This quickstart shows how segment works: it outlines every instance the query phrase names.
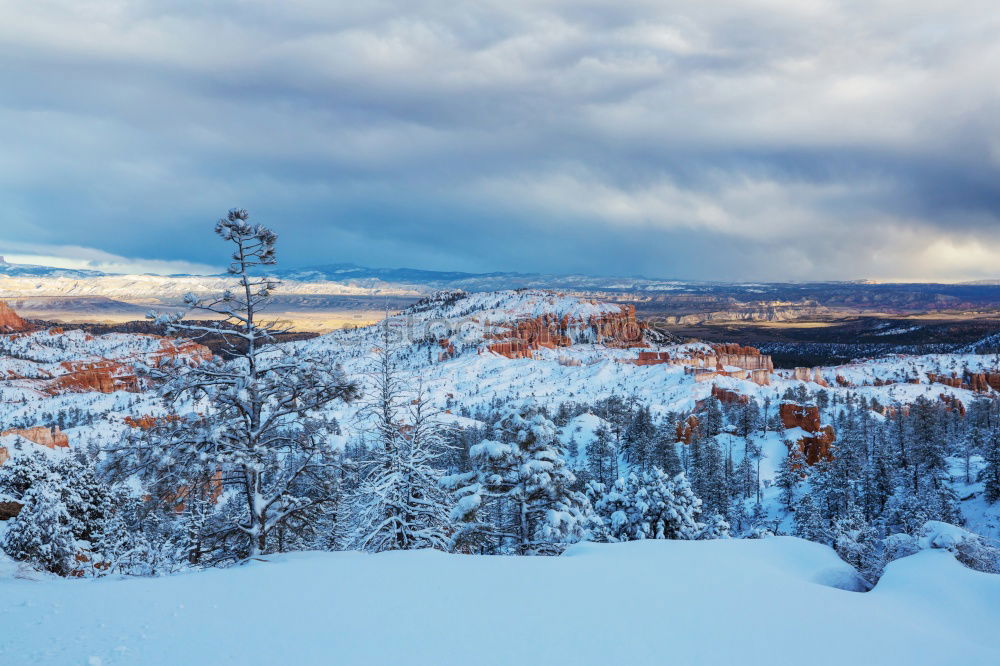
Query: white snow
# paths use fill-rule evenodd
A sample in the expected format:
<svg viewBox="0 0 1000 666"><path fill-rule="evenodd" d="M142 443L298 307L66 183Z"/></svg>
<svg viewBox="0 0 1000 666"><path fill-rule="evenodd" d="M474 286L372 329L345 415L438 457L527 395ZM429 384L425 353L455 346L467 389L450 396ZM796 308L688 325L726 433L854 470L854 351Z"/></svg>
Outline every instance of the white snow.
<svg viewBox="0 0 1000 666"><path fill-rule="evenodd" d="M238 568L147 579L109 580L19 579L0 574L0 664L74 664L96 659L103 664L494 664L946 664L1000 664L995 632L1000 620L1000 577L964 569L945 550L926 551L893 563L872 593L849 592L854 572L827 547L789 537L759 540L659 541L577 545L560 557L502 557L449 555L433 551L382 553L303 553L273 557Z"/></svg>

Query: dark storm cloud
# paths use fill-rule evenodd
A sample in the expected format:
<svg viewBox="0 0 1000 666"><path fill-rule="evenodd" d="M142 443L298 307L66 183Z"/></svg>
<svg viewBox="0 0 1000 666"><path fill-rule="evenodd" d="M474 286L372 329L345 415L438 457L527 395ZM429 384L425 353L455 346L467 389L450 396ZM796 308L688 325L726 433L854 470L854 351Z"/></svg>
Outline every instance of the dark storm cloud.
<svg viewBox="0 0 1000 666"><path fill-rule="evenodd" d="M115 255L102 261L169 271L182 265L155 261L220 263L207 231L213 218L232 205L245 206L281 232L284 264L335 261L472 270L574 271L715 279L929 278L960 279L997 276L1000 254L1000 22L991 2L972 0L957 10L929 0L894 2L755 0L735 4L625 0L621 2L378 0L363 3L295 2L0 2L0 253L99 258L90 247Z"/></svg>

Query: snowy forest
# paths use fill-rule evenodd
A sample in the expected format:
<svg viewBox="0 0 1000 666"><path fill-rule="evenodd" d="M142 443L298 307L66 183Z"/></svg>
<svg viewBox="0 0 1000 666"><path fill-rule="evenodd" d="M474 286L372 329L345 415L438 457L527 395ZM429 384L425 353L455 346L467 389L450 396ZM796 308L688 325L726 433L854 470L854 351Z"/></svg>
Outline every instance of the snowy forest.
<svg viewBox="0 0 1000 666"><path fill-rule="evenodd" d="M884 405L862 392L830 391L800 382L775 399L724 402L713 395L690 411L664 411L627 392L531 402L499 395L473 408L452 395L445 405L435 401L419 375L404 370L416 352L401 345L387 323L373 328L374 345L363 369L349 372L322 348L274 343L282 328L267 319L267 304L278 285L265 270L276 262L276 235L235 209L215 229L230 248L232 288L211 301L190 297L187 317L158 315L157 322L176 335L223 337L225 351L198 365L179 361L142 369L162 409L146 426L107 441L93 440L59 458L32 451L0 464L0 506L15 504L21 509L4 527L0 547L11 559L65 577L150 576L236 565L273 554L300 551L381 551L430 549L468 555L557 556L573 543L654 540L758 539L789 534L832 547L870 589L892 561L914 554L945 533L948 547L962 564L981 572L1000 572L1000 553L990 536L977 534L960 504L974 496L986 512L1000 503L1000 398L982 394L965 407L920 396L908 405ZM837 433L831 456L809 465L787 438L777 411L778 402L816 407ZM91 412L67 409L39 416L64 428L92 425ZM348 435L329 407L353 404L356 423ZM569 425L583 421L599 424L590 433L566 437ZM767 455L767 441L779 441L786 456Z"/></svg>

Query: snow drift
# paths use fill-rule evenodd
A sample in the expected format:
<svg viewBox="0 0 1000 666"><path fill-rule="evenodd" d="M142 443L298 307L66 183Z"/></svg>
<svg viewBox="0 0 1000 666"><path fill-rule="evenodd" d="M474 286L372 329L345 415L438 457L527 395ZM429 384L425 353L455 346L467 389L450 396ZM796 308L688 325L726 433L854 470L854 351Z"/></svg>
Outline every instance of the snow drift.
<svg viewBox="0 0 1000 666"><path fill-rule="evenodd" d="M1000 664L995 628L1000 620L1000 577L964 569L945 551L932 549L893 563L875 589L867 594L850 591L854 572L827 547L787 536L761 540L663 541L576 545L561 557L501 557L449 555L433 551L393 552L374 555L349 552L288 554L236 568L148 579L100 580L23 579L0 576L3 617L0 663L11 664L470 664L772 664L777 663Z"/></svg>

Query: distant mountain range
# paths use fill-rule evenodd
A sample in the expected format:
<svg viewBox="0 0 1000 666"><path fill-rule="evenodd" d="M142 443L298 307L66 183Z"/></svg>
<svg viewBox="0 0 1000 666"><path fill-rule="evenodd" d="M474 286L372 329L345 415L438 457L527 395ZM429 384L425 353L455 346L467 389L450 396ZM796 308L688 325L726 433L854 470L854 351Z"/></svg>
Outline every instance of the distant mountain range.
<svg viewBox="0 0 1000 666"><path fill-rule="evenodd" d="M477 273L450 271L437 271L407 268L371 268L349 263L336 263L327 265L288 269L278 268L268 272L285 282L308 283L330 283L370 290L401 287L425 291L439 289L460 289L475 292L522 288L539 288L597 290L605 289L639 291L651 290L655 291L676 289L683 285L698 284L693 282L651 279L642 277L610 277L507 272ZM0 256L0 277L17 278L59 278L73 280L88 280L94 278L121 278L122 274L110 274L95 270L69 269L37 265L8 263ZM144 275L142 277L165 282L198 278L218 278L224 275L178 275L160 276Z"/></svg>
<svg viewBox="0 0 1000 666"><path fill-rule="evenodd" d="M642 292L666 292L727 284L737 284L749 289L759 284L745 282L735 283L651 278L640 276L599 276L576 274L554 274L507 272L474 273L455 271L439 271L409 268L373 268L350 263L335 263L301 268L278 268L268 272L285 282L312 283L335 283L360 289L375 290L383 287L394 288L404 287L421 291L439 289L460 289L472 292L525 288L542 288L587 291L604 290ZM80 280L104 277L120 277L122 274L83 269L70 269L28 264L7 263L0 255L0 277L21 278L60 278ZM877 285L888 286L892 284L866 280L760 283L759 286L782 284L812 284ZM184 274L157 276L145 273L143 277L168 279L191 278L217 278L225 275L196 275ZM952 285L985 286L1000 285L1000 280L976 280Z"/></svg>
<svg viewBox="0 0 1000 666"><path fill-rule="evenodd" d="M280 279L304 282L331 282L376 288L379 284L440 289L460 289L471 292L493 291L506 289L533 288L588 290L667 291L698 283L686 281L654 279L642 277L612 277L571 274L550 274L507 272L475 273L448 271L437 271L406 268L371 268L348 263L336 263L327 265L294 269L280 269L270 272Z"/></svg>
<svg viewBox="0 0 1000 666"><path fill-rule="evenodd" d="M6 262L3 256L0 256L0 277L52 277L75 278L79 279L106 276L103 272L93 270L69 269L29 264L14 264Z"/></svg>

